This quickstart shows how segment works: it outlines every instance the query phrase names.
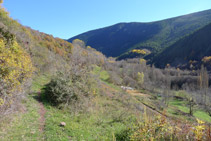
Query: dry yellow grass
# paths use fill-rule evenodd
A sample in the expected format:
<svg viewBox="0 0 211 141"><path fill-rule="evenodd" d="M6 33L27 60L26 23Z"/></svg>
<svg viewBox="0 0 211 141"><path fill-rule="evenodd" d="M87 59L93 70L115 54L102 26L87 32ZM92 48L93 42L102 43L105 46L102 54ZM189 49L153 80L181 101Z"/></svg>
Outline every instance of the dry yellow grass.
<svg viewBox="0 0 211 141"><path fill-rule="evenodd" d="M133 96L139 96L147 98L150 98L151 96L147 94L141 93L136 90L126 90L126 92Z"/></svg>

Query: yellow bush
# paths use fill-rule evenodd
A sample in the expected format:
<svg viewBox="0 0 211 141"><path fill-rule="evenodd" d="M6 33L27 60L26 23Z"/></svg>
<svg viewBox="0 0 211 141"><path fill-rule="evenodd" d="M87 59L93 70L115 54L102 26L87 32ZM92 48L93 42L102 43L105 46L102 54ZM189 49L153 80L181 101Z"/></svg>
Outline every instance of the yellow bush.
<svg viewBox="0 0 211 141"><path fill-rule="evenodd" d="M0 105L1 107L4 103L4 101L1 97L0 99Z"/></svg>
<svg viewBox="0 0 211 141"><path fill-rule="evenodd" d="M204 122L198 119L197 120L197 125L193 127L193 131L195 135L195 139L198 140L203 140L203 136L205 135L204 130L205 132L205 126Z"/></svg>
<svg viewBox="0 0 211 141"><path fill-rule="evenodd" d="M132 141L147 140L171 140L173 138L172 135L173 131L173 127L166 121L165 117L158 116L154 119L152 119L144 118L144 121L139 123L138 127L136 127L137 130L132 134L131 139Z"/></svg>
<svg viewBox="0 0 211 141"><path fill-rule="evenodd" d="M24 79L30 77L32 73L33 69L33 68L30 56L20 47L16 41L13 41L13 43L8 44L2 39L0 39L0 74L4 82L10 85L10 88L13 89L20 85L23 80L24 82Z"/></svg>
<svg viewBox="0 0 211 141"><path fill-rule="evenodd" d="M54 37L43 33L42 35L41 35L34 33L34 37L33 38L38 41L40 46L45 47L47 47L49 50L54 52L55 53L59 54L60 56L67 57L67 54L72 53L72 51L73 45L70 43L61 39L57 38L52 38Z"/></svg>
<svg viewBox="0 0 211 141"><path fill-rule="evenodd" d="M144 73L142 72L140 73L139 71L137 74L137 78L138 84L142 85L144 82Z"/></svg>
<svg viewBox="0 0 211 141"><path fill-rule="evenodd" d="M133 49L132 52L135 53L141 54L144 55L146 54L146 51L138 49Z"/></svg>
<svg viewBox="0 0 211 141"><path fill-rule="evenodd" d="M211 63L211 56L207 56L203 58L202 61L205 63Z"/></svg>
<svg viewBox="0 0 211 141"><path fill-rule="evenodd" d="M146 60L144 59L140 59L140 64L146 64Z"/></svg>
<svg viewBox="0 0 211 141"><path fill-rule="evenodd" d="M135 125L132 133L129 138L133 141L148 140L195 140L200 141L205 140L209 140L211 139L210 134L210 127L206 126L205 122L201 121L202 120L197 119L197 124L191 125L188 123L184 122L180 123L181 122L176 123L170 120L163 116L155 116L154 118L150 118L146 113L146 107L142 121Z"/></svg>

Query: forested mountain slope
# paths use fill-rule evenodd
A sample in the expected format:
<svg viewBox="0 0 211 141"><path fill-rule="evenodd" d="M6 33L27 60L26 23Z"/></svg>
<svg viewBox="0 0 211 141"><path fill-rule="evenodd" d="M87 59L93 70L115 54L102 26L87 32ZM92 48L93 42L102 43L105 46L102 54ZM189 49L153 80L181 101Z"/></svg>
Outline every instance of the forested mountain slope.
<svg viewBox="0 0 211 141"><path fill-rule="evenodd" d="M184 36L187 35L211 22L211 10L208 10L200 12L186 15L155 22L145 23L137 23L139 22L131 23L121 23L111 26L87 32L71 38L68 41L70 42L77 38L83 40L88 45L89 45L108 56L117 57L121 55L130 51L135 48L138 49L147 49L151 51L155 51L155 55L159 51L168 46L169 46ZM127 58L127 55L121 58Z"/></svg>
<svg viewBox="0 0 211 141"><path fill-rule="evenodd" d="M190 66L199 65L203 63L208 67L210 66L210 61L209 56L211 56L211 24L210 24L190 35L180 40L174 44L163 51L162 53L155 57L152 63L153 63L158 67L165 67L167 63L168 64L175 67L180 66L180 67L184 66L185 67Z"/></svg>

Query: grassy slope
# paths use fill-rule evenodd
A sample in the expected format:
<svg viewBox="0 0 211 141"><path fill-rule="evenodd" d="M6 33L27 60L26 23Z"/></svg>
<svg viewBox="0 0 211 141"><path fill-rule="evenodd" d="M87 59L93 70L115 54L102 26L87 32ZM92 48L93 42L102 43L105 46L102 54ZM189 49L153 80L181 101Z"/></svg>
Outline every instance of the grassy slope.
<svg viewBox="0 0 211 141"><path fill-rule="evenodd" d="M38 110L39 112L39 104L36 98L37 97L37 93L41 91L45 84L49 81L49 77L44 75L36 78L33 83L32 87L33 93L26 98L24 104L27 109L24 113L19 114L15 116L13 121L10 121L9 126L8 126L8 122L4 122L7 126L6 128L3 128L3 123L0 127L1 129L5 129L0 133L1 140L47 140L51 141L64 140L109 140L116 136L117 136L126 130L130 127L135 118L129 110L125 115L125 111L128 110L119 99L113 99L107 96L96 96L93 102L98 105L98 108L93 110L91 113L85 113L71 114L67 111L56 108L44 103L45 107L47 111L45 116L46 120L45 128L43 133L39 131L39 120L40 116ZM68 124L64 127L60 127L59 125L62 121Z"/></svg>
<svg viewBox="0 0 211 141"><path fill-rule="evenodd" d="M168 109L169 113L173 115L174 116L182 117L182 118L186 119L186 117L185 116L181 116L182 112L183 113L188 114L189 113L189 109L187 105L187 102L186 101L176 100L171 100L169 103L169 107ZM193 115L194 117L210 123L211 123L211 117L204 111L200 109L196 106L194 107L194 111ZM177 113L179 112L177 111L178 109L181 113Z"/></svg>
<svg viewBox="0 0 211 141"><path fill-rule="evenodd" d="M69 139L76 140L108 140L112 138L113 134L115 135L127 129L130 124L131 123L130 118L126 119L122 119L125 121L116 121L118 122L113 121L113 119L110 114L116 112L117 108L120 105L115 105L111 103L106 100L100 99L97 100L101 100L101 104L104 104L98 112L90 114L83 113L75 115L70 114L67 112L51 107L47 107L46 122L45 135L47 140L51 141L52 140L71 140ZM67 124L65 127L60 127L59 124L59 123L63 121ZM112 106L117 106L113 108L108 108L104 107L105 105L109 107ZM119 109L119 111L121 110L123 109Z"/></svg>
<svg viewBox="0 0 211 141"><path fill-rule="evenodd" d="M93 103L97 104L97 109L93 108L91 113L83 113L71 114L66 111L63 111L53 107L46 105L47 112L46 117L46 124L45 133L46 139L50 141L53 140L71 140L69 139L76 140L111 140L115 136L117 136L129 128L134 120L134 118L131 111L125 114L126 107L119 101L114 99L107 96L102 96L98 95L93 99ZM102 81L106 81L109 77L108 73L105 71L101 71L101 67L95 67L94 73L98 75ZM110 90L116 90L112 88L118 89L115 85L110 84L110 86L106 84ZM64 127L57 126L61 123L59 122L65 122L67 125Z"/></svg>
<svg viewBox="0 0 211 141"><path fill-rule="evenodd" d="M39 111L38 103L35 99L30 96L26 99L25 99L23 104L27 107L27 110L25 112L21 113L15 114L12 120L12 121L5 119L0 125L1 132L0 133L0 139L4 141L15 140L40 140L42 137L39 132L39 123L38 125L39 116L38 109Z"/></svg>
<svg viewBox="0 0 211 141"><path fill-rule="evenodd" d="M109 75L107 71L103 70L102 69L101 67L97 66L95 66L93 72L95 75L99 76L99 77L101 80L102 81L107 85L112 88L118 91L121 91L121 88L117 86L113 85L113 84L108 82L110 76Z"/></svg>
<svg viewBox="0 0 211 141"><path fill-rule="evenodd" d="M27 140L25 141L32 140L40 140L44 137L43 134L40 134L39 127L39 120L40 116L38 112L39 110L39 104L37 100L34 98L37 96L37 92L40 91L40 90L45 83L48 82L48 77L43 76L36 79L35 80L33 83L32 88L31 86L32 93L25 98L22 103L26 108L23 112L18 113L14 115L13 119L9 120L9 117L4 120L0 125L0 128L2 132L0 132L0 136L1 140Z"/></svg>
<svg viewBox="0 0 211 141"><path fill-rule="evenodd" d="M168 116L168 117L172 117L175 119L183 120L187 120L193 122L194 122L196 118L197 118L206 122L207 122L211 123L211 117L206 112L201 109L196 105L194 107L193 116L189 116L189 109L188 104L186 100L179 100L175 99L171 98L173 99L169 99L168 103L168 107L166 107L166 110L164 114ZM134 98L138 101L142 103L148 107L154 110L160 112L158 113L162 113L158 107L159 101L163 100L162 99L161 97L155 98L154 98L148 94L150 93L145 91L146 96L143 95L143 92L138 92L140 93L135 94L133 98Z"/></svg>
<svg viewBox="0 0 211 141"><path fill-rule="evenodd" d="M45 127L44 132L39 132L39 104L36 98L38 91L39 93L44 86L48 81L50 77L43 75L35 79L33 83L32 88L33 93L27 97L23 103L26 107L28 109L24 112L15 116L14 120L9 124L5 121L1 126L8 125L1 129L0 136L2 140L47 140L51 141L64 140L113 140L115 137L118 141L123 139L119 137L124 135L127 130L132 126L135 121L136 117L132 115L136 114L135 109L128 108L125 102L123 97L127 96L129 103L137 104L141 105L143 103L152 107L156 107L156 100L150 97L146 96L142 96L137 94L133 96L127 94L119 95L118 92L120 91L118 87L111 84L102 83L103 87L107 88L106 90L115 95L98 95L93 99L93 103L95 103L97 108L93 108L90 113L83 112L75 114L71 114L67 111L56 108L44 103L45 107L47 111L45 117ZM177 115L176 109L188 114L188 109L186 105L185 101L174 100L169 102L168 115L175 117L178 119L182 119L193 120L183 115ZM211 118L204 112L198 109L194 112L194 116L198 118L206 121L211 123ZM102 71L100 67L96 67L94 71L95 74L99 74L101 79L104 80L108 78L108 75L106 71ZM67 126L63 127L59 126L60 122L65 122Z"/></svg>

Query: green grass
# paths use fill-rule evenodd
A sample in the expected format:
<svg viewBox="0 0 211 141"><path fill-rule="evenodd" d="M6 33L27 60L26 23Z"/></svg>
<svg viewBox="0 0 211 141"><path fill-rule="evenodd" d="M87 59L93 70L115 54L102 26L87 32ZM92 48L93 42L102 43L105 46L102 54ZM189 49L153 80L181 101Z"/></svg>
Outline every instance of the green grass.
<svg viewBox="0 0 211 141"><path fill-rule="evenodd" d="M72 114L66 110L62 110L44 103L47 113L46 111L45 119L46 117L44 132L39 132L39 117L40 119L39 110L39 103L36 98L38 92L40 92L44 86L44 85L48 83L51 77L44 75L40 76L35 78L32 84L31 90L31 94L27 96L23 103L26 107L26 111L13 116L13 120L8 124L5 120L5 123L0 127L6 126L6 128L0 128L0 136L1 140L35 140L33 141L42 140L47 140L51 141L66 140L112 140L114 136L118 139L118 136L122 134L130 127L132 122L135 121L135 117L131 115L130 111L125 113L127 109L120 100L110 99L106 97L99 96L95 98L95 102L98 106L93 108L93 112L80 112L77 114ZM103 70L102 73L101 78L104 78L104 80L109 77ZM60 122L65 122L67 126L63 127L59 126ZM117 87L112 84L108 84L114 87L117 89ZM125 114L124 117L120 115Z"/></svg>
<svg viewBox="0 0 211 141"><path fill-rule="evenodd" d="M40 117L38 112L39 110L38 103L32 96L28 96L24 101L24 105L26 106L26 111L22 113L15 114L12 121L9 123L6 121L4 121L5 127L1 128L0 136L1 140L5 141L14 140L27 140L25 141L32 140L41 140L42 136L39 131L39 117Z"/></svg>
<svg viewBox="0 0 211 141"><path fill-rule="evenodd" d="M0 136L1 140L5 141L14 140L27 140L25 141L32 140L36 141L39 140L43 140L44 136L44 135L40 133L39 128L39 117L40 119L39 110L39 104L35 97L37 96L37 92L41 91L41 89L45 83L46 84L49 80L49 78L45 75L41 75L43 76L36 77L33 82L32 85L31 90L31 94L29 95L24 99L23 99L22 103L26 109L22 112L17 113L19 114L9 115L14 117L13 118L9 120L5 119L0 125Z"/></svg>
<svg viewBox="0 0 211 141"><path fill-rule="evenodd" d="M170 105L175 107L179 110L185 113L189 113L189 109L190 108L186 107L186 102L181 100L175 100L177 99L170 101L169 104Z"/></svg>
<svg viewBox="0 0 211 141"><path fill-rule="evenodd" d="M94 66L93 72L92 73L99 76L100 80L102 80L105 84L118 91L121 91L121 88L109 82L108 83L109 77L110 77L108 72L104 70L102 70L102 68L98 66Z"/></svg>
<svg viewBox="0 0 211 141"><path fill-rule="evenodd" d="M106 81L103 81L105 84L118 91L122 91L122 89L120 87Z"/></svg>
<svg viewBox="0 0 211 141"><path fill-rule="evenodd" d="M1 140L42 140L53 141L84 140L113 140L114 137L118 140L123 140L121 137L127 134L127 130L132 127L136 120L133 108L129 108L125 103L126 101L132 103L139 103L144 101L139 98L141 97L134 97L129 99L125 98L120 94L115 94L114 98L104 95L99 95L94 98L92 102L95 106L91 107L91 111L87 112L83 112L71 113L67 110L62 110L57 108L50 105L44 101L44 105L46 110L45 121L45 125L44 132L39 132L39 120L40 116L38 112L39 110L39 105L38 101L33 97L37 95L37 92L40 92L45 85L50 80L50 76L42 75L34 79L31 89L33 93L28 96L23 102L26 108L26 111L20 114L15 115L13 121L9 124L6 122L0 125L2 127L5 125L6 128L0 128L0 136ZM186 101L183 101L174 99L169 102L168 113L172 113L170 114L184 119L192 120L189 117L181 115L176 115L176 109L188 114L189 110L186 105ZM204 112L197 108L194 113L194 117L195 117L208 122L211 122L211 118ZM120 88L103 80L108 87L116 88L117 91ZM106 78L105 72L101 72L98 66L96 73L103 73L103 78ZM66 126L61 128L60 122L65 122ZM153 100L145 101L144 102L149 103L153 104ZM45 93L42 91L43 95Z"/></svg>
<svg viewBox="0 0 211 141"><path fill-rule="evenodd" d="M46 123L44 131L44 136L45 140L53 141L62 140L100 140L98 141L105 140L112 140L114 136L120 135L129 128L134 120L129 111L124 117L119 118L121 114L125 112L127 108L120 101L112 99L106 97L98 96L92 101L97 104L97 107L94 106L92 110L94 112L80 112L77 114L73 114L66 110L62 110L55 107L50 106L48 103L44 103L45 107L47 111L45 116L46 120ZM32 89L35 91L40 91L49 80L49 76L42 76L34 80ZM105 81L110 77L106 71L101 71L101 67L96 67L95 74L100 74L100 79L107 85L117 90L120 88ZM67 126L63 127L59 126L60 122L65 122Z"/></svg>
<svg viewBox="0 0 211 141"><path fill-rule="evenodd" d="M188 112L189 114L189 108L187 106L187 102L182 100L178 100L174 99L175 100L171 100L169 103L169 106L167 111L171 114L175 116L176 114L176 116L181 118L181 117L185 119L187 119L187 117L185 116L178 115L177 111L174 111L177 109L187 114ZM200 109L196 106L194 108L193 115L194 117L204 121L209 122L211 123L211 117L204 111Z"/></svg>
<svg viewBox="0 0 211 141"><path fill-rule="evenodd" d="M131 112L126 112L127 107L122 104L119 100L109 99L105 97L97 96L93 102L98 106L92 107L92 112L80 112L76 114L71 113L66 110L61 110L57 108L50 106L46 104L47 113L46 114L45 138L45 139L50 141L65 140L100 140L98 141L105 140L112 140L113 136L116 136L120 135L130 127L135 120L134 115L133 117ZM60 122L65 122L67 126L63 127L59 126ZM120 116L123 114L125 116Z"/></svg>
<svg viewBox="0 0 211 141"><path fill-rule="evenodd" d="M69 139L76 140L111 140L113 135L114 134L118 134L118 133L127 129L127 127L124 123L120 122L116 122L112 123L112 120L105 116L104 117L97 114L87 114L71 115L70 113L66 112L50 107L49 106L48 111L46 117L47 117L46 122L45 132L46 140L52 141L63 140L71 140ZM60 127L59 124L61 122L65 122L67 126L63 127Z"/></svg>
<svg viewBox="0 0 211 141"><path fill-rule="evenodd" d="M127 114L121 117L122 112L124 114L128 107L124 106L119 97L117 100L106 97L101 96L97 96L93 102L99 106L94 106L92 110L94 112L80 112L77 114L73 114L66 110L62 110L52 106L47 103L45 103L45 99L43 99L45 107L47 111L45 116L46 120L45 128L43 135L45 139L50 141L65 140L111 140L114 138L112 137L120 135L130 127L132 122L135 121L134 115L133 117L130 111L125 113ZM35 91L40 91L49 80L49 76L41 76L34 80L32 89ZM119 89L118 87L105 81L108 77L107 73L104 71L99 71L99 66L96 72L100 73L101 78L104 83L110 87L115 89ZM67 126L63 127L59 126L60 122L65 122Z"/></svg>
<svg viewBox="0 0 211 141"><path fill-rule="evenodd" d="M41 91L41 90L44 86L46 84L50 81L50 76L48 75L42 75L38 76L34 79L32 83L31 90L33 92L37 92Z"/></svg>
<svg viewBox="0 0 211 141"><path fill-rule="evenodd" d="M206 112L197 110L198 111L195 111L193 115L197 118L207 122L211 123L211 118Z"/></svg>
<svg viewBox="0 0 211 141"><path fill-rule="evenodd" d="M98 66L94 66L93 73L100 76L99 77L99 78L104 81L108 81L109 77L110 77L107 71L100 69L102 68Z"/></svg>

